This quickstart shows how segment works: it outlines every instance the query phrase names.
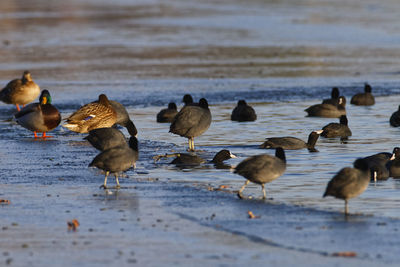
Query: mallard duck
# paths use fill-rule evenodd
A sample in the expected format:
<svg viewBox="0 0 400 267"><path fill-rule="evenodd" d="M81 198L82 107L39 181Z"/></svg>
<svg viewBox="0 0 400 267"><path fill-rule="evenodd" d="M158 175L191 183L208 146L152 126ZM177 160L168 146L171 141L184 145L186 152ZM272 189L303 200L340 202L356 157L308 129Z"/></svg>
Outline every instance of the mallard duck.
<svg viewBox="0 0 400 267"><path fill-rule="evenodd" d="M40 93L40 88L32 79L31 75L29 71L25 71L21 79L15 79L9 82L0 92L0 100L7 104L12 104L16 105L17 110L20 111L19 105L25 105L30 103L36 99Z"/></svg>
<svg viewBox="0 0 400 267"><path fill-rule="evenodd" d="M72 131L82 133L87 133L91 130L98 128L112 127L116 123L117 119L117 113L113 108L105 94L100 94L98 101L87 104L83 106L76 111L70 116L66 120L66 124L62 125L64 127Z"/></svg>
<svg viewBox="0 0 400 267"><path fill-rule="evenodd" d="M202 98L199 102L199 106L190 106L188 105L181 109L174 119L170 126L170 132L179 135L183 137L187 137L189 142L189 151L194 151L194 137L200 136L202 134L209 128L212 119L210 109L209 111L208 103L206 99Z"/></svg>
<svg viewBox="0 0 400 267"><path fill-rule="evenodd" d="M25 128L34 132L35 139L38 137L36 132L42 132L42 138L50 137L51 136L46 136L46 132L51 131L59 125L61 120L61 116L58 110L51 104L52 100L50 94L48 90L43 90L39 98L40 102L30 104L25 107L20 111L14 115L18 124Z"/></svg>

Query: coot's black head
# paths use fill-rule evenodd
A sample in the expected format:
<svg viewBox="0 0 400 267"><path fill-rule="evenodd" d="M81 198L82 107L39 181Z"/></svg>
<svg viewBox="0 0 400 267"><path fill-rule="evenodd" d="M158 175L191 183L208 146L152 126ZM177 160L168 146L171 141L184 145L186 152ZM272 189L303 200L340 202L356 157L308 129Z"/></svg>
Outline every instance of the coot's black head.
<svg viewBox="0 0 400 267"><path fill-rule="evenodd" d="M362 158L358 158L353 164L354 168L364 171L370 170L369 169L368 161Z"/></svg>
<svg viewBox="0 0 400 267"><path fill-rule="evenodd" d="M239 100L237 104L239 106L246 106L247 104L245 100Z"/></svg>
<svg viewBox="0 0 400 267"><path fill-rule="evenodd" d="M191 95L189 94L185 94L183 98L183 101L185 104L186 105L193 103L193 99Z"/></svg>
<svg viewBox="0 0 400 267"><path fill-rule="evenodd" d="M131 136L129 140L129 146L132 150L137 151L138 151L138 139L136 137L132 136Z"/></svg>
<svg viewBox="0 0 400 267"><path fill-rule="evenodd" d="M392 158L391 156L390 160L399 159L400 159L400 149L399 147L395 147L393 150L392 154Z"/></svg>
<svg viewBox="0 0 400 267"><path fill-rule="evenodd" d="M278 147L277 149L276 147L275 156L279 158L283 161L286 162L286 159L284 149L282 147Z"/></svg>
<svg viewBox="0 0 400 267"><path fill-rule="evenodd" d="M221 163L225 160L227 160L231 158L236 158L236 156L232 154L229 150L224 149L224 150L219 151L214 157L212 161L214 163Z"/></svg>
<svg viewBox="0 0 400 267"><path fill-rule="evenodd" d="M203 108L208 109L208 103L206 99L205 98L201 98L199 101L199 106Z"/></svg>
<svg viewBox="0 0 400 267"><path fill-rule="evenodd" d="M340 124L345 125L347 126L348 124L348 120L346 115L342 115L340 118Z"/></svg>
<svg viewBox="0 0 400 267"><path fill-rule="evenodd" d="M339 103L339 105L344 107L346 103L346 98L344 96L340 96L339 99L338 105Z"/></svg>
<svg viewBox="0 0 400 267"><path fill-rule="evenodd" d="M175 103L174 102L170 102L168 105L168 109L177 110L177 107Z"/></svg>
<svg viewBox="0 0 400 267"><path fill-rule="evenodd" d="M331 97L332 99L336 99L339 98L339 89L337 87L333 87L331 93Z"/></svg>
<svg viewBox="0 0 400 267"><path fill-rule="evenodd" d="M367 82L364 87L364 91L367 93L371 93L372 92L372 88Z"/></svg>

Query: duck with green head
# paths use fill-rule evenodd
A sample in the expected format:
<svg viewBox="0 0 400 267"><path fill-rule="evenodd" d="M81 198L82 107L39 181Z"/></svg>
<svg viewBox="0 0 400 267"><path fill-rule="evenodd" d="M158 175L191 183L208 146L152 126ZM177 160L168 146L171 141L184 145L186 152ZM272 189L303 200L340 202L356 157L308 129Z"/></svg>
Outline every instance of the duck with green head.
<svg viewBox="0 0 400 267"><path fill-rule="evenodd" d="M36 134L42 132L42 138L50 137L52 136L46 136L46 132L51 131L59 125L61 120L61 116L58 110L51 103L52 99L48 90L43 90L41 94L39 99L40 103L33 103L28 105L20 111L14 115L18 124L27 129L34 132L35 138L39 137Z"/></svg>

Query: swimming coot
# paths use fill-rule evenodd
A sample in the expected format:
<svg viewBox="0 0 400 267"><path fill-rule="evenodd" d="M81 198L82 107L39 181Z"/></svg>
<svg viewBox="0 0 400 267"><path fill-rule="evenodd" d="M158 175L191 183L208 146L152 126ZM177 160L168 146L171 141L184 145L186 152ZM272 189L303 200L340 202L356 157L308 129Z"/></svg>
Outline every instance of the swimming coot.
<svg viewBox="0 0 400 267"><path fill-rule="evenodd" d="M163 109L158 113L156 118L157 122L162 123L168 123L172 122L177 113L178 113L176 104L173 102L172 102L168 104L168 108L167 109Z"/></svg>
<svg viewBox="0 0 400 267"><path fill-rule="evenodd" d="M400 125L400 106L399 104L398 110L391 115L390 120L390 125L394 127L399 127Z"/></svg>
<svg viewBox="0 0 400 267"><path fill-rule="evenodd" d="M359 105L368 106L373 105L375 104L375 100L374 97L371 92L372 90L371 86L367 83L366 83L364 87L364 93L359 93L353 96L350 103L354 105Z"/></svg>
<svg viewBox="0 0 400 267"><path fill-rule="evenodd" d="M323 99L322 104L328 104L337 105L339 103L339 99L340 93L338 88L337 87L333 87L331 93L331 98L327 99Z"/></svg>
<svg viewBox="0 0 400 267"><path fill-rule="evenodd" d="M300 139L295 137L275 137L267 138L265 142L259 146L261 148L274 149L280 147L281 147L286 150L295 150L299 149L308 148L310 152L317 152L316 148L315 150L315 145L320 135L320 134L324 131L321 130L317 131L312 131L309 135L307 143Z"/></svg>
<svg viewBox="0 0 400 267"><path fill-rule="evenodd" d="M233 110L231 114L231 120L234 121L244 122L245 121L255 121L257 118L255 111L252 107L247 104L245 100L239 100L236 107Z"/></svg>
<svg viewBox="0 0 400 267"><path fill-rule="evenodd" d="M348 126L348 120L345 114L340 117L340 123L330 123L322 128L323 132L322 131L321 136L328 138L332 138L337 137L346 138L352 135L352 133L349 127Z"/></svg>
<svg viewBox="0 0 400 267"><path fill-rule="evenodd" d="M395 147L393 151L392 157L391 157L389 162L387 163L387 167L389 170L389 176L395 178L400 178L400 149L399 147Z"/></svg>
<svg viewBox="0 0 400 267"><path fill-rule="evenodd" d="M311 106L304 110L308 113L308 116L313 117L323 117L338 118L343 115L346 115L346 112L345 107L346 101L345 97L341 96L340 95L337 105L329 104L318 104Z"/></svg>

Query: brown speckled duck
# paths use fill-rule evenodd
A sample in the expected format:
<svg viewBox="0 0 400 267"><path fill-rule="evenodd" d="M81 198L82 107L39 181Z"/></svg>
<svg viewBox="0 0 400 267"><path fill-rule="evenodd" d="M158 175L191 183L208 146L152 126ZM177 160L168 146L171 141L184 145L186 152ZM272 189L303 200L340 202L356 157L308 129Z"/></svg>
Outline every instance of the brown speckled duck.
<svg viewBox="0 0 400 267"><path fill-rule="evenodd" d="M116 123L117 119L117 114L105 94L100 94L98 101L86 104L73 113L73 114L66 119L66 123L62 126L72 131L80 133L87 133L91 130L99 128L110 127Z"/></svg>
<svg viewBox="0 0 400 267"><path fill-rule="evenodd" d="M51 104L52 100L50 94L48 90L43 90L39 98L40 102L38 103L33 103L28 105L20 111L14 115L18 124L25 128L34 132L35 139L37 136L37 132L42 132L42 138L50 137L52 136L46 136L46 132L51 131L59 125L61 120L61 116L58 110Z"/></svg>
<svg viewBox="0 0 400 267"><path fill-rule="evenodd" d="M30 103L36 99L40 93L40 88L32 79L31 75L29 71L25 71L21 79L15 79L9 82L0 92L0 100L7 104L12 104L16 105L18 111L21 111L19 105L25 105Z"/></svg>

